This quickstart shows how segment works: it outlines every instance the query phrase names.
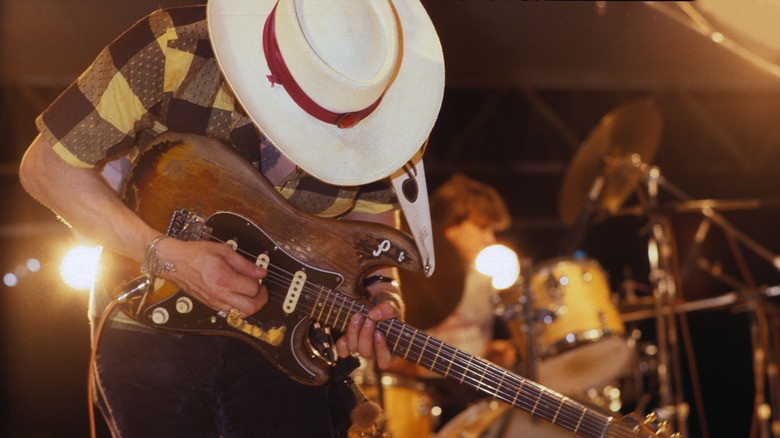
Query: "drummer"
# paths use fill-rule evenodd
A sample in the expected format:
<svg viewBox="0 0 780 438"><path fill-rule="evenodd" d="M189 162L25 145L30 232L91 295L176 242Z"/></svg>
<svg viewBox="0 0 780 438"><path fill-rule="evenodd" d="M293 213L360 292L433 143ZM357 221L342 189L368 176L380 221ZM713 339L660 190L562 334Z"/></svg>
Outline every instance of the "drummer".
<svg viewBox="0 0 780 438"><path fill-rule="evenodd" d="M476 271L475 260L481 250L497 241L495 232L509 228L511 218L504 200L494 188L461 174L455 174L431 195L430 204L438 266L433 275L428 279L402 272L401 280L407 291L407 321L431 335L472 355L482 357L506 368L511 368L517 360L516 350L508 339L508 332L495 315L495 307L498 297L489 277ZM442 426L470 404L484 395L454 380L435 375L407 361L398 361L390 371L417 376L425 381L442 410L438 425Z"/></svg>

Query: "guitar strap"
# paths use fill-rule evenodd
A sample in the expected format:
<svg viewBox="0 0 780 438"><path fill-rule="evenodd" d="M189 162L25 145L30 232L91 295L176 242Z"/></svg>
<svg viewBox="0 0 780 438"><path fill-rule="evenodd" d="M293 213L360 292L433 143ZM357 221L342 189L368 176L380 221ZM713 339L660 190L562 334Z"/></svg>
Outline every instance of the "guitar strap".
<svg viewBox="0 0 780 438"><path fill-rule="evenodd" d="M425 276L430 277L433 273L435 265L434 247L427 187L422 156L425 146L423 146L411 160L391 176L392 183L407 223L411 231L421 255Z"/></svg>

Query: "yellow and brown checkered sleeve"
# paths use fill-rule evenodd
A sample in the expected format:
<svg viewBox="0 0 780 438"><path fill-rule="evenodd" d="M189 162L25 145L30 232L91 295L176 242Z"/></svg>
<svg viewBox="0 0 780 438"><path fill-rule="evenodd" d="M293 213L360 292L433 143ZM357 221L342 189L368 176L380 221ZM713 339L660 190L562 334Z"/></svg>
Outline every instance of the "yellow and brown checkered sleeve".
<svg viewBox="0 0 780 438"><path fill-rule="evenodd" d="M159 10L134 25L103 50L85 72L59 96L45 112L40 115L36 121L39 130L52 145L57 153L72 165L82 167L93 167L106 159L134 145L139 131L150 128L158 121L167 82L181 76L168 71L168 40L177 37L176 27L206 20L202 8L183 8L174 12Z"/></svg>

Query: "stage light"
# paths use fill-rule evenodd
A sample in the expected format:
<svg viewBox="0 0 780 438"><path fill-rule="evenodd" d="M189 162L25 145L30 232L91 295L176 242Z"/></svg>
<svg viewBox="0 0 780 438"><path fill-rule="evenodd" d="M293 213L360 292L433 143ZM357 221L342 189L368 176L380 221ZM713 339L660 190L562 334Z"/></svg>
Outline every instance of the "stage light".
<svg viewBox="0 0 780 438"><path fill-rule="evenodd" d="M519 260L515 252L504 245L496 244L484 248L478 255L476 259L476 267L479 272L492 277L492 283L495 288L499 290L508 288L515 284L520 274Z"/></svg>
<svg viewBox="0 0 780 438"><path fill-rule="evenodd" d="M41 263L38 259L34 258L29 258L26 263L26 266L29 272L38 272L41 268Z"/></svg>
<svg viewBox="0 0 780 438"><path fill-rule="evenodd" d="M3 278L3 284L9 287L13 287L17 285L19 280L17 276L15 274L11 273L6 273Z"/></svg>
<svg viewBox="0 0 780 438"><path fill-rule="evenodd" d="M102 251L102 247L94 247L78 246L69 251L65 256L60 266L60 274L64 282L72 288L82 290L86 289L89 290L94 284L97 272L99 257Z"/></svg>

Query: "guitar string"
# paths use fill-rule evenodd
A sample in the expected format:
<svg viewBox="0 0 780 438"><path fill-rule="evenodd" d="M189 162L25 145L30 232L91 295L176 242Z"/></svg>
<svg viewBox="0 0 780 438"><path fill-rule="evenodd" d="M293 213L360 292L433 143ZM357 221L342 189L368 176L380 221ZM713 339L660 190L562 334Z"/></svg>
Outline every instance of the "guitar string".
<svg viewBox="0 0 780 438"><path fill-rule="evenodd" d="M587 419L579 420L584 417L584 413L588 412L584 408L584 407L578 406L579 412L572 414L575 416L569 416L569 420L580 422L579 428L577 428L577 424L572 422L569 428L572 430L577 429L584 432L593 429L587 422ZM318 295L320 298L325 297L326 304L330 304L330 307L335 307L336 302L340 299L347 301L351 301L350 298L343 295L337 292L330 291L330 294L327 293L323 295L322 293L312 290L310 286L309 288L304 288L311 294ZM539 408L535 405L545 392L540 388L537 389L538 396L530 398L518 400L519 405L530 412L534 411L534 407ZM289 279L275 274L276 269L269 270L269 275L266 279L276 285L283 287L289 284ZM564 400L559 399L559 410L558 417L552 416L546 419L551 422L553 418L556 418L555 423L561 425L565 424L564 420L567 418L567 413L562 409L565 407ZM500 385L499 388L491 388L491 391L484 391L497 397L503 395L504 399L508 400L512 397L507 396L505 391L501 390ZM308 310L310 315L314 316L314 307L310 306L307 304L302 304L302 310ZM460 359L457 354L457 350L453 347L448 346L447 350L450 350L451 355L454 351L454 356L456 359L454 363L458 363ZM394 332L393 327L389 327L388 333L392 340L392 335L396 335L398 337L402 337L400 332ZM271 290L274 292L278 292L273 294L274 301L280 302L284 300L280 296L280 292ZM604 425L601 425L596 425L597 431L597 435L592 436L602 436ZM435 361L430 362L429 368L436 370L437 368ZM350 307L350 311L356 305L360 306L361 305L358 303L347 302ZM478 383L469 382L475 388L482 386ZM417 353L419 357L423 357L421 351ZM492 368L488 368L488 370L494 373L495 372ZM604 419L600 422L607 423L607 419ZM363 308L361 313L365 313L367 310ZM438 372L444 371L439 366ZM340 306L344 308L344 302L342 302ZM430 339L434 339L425 334L430 340ZM445 348L440 347L440 351ZM483 362L483 366L488 365ZM568 409L573 409L570 405ZM451 370L453 373L457 370ZM426 366L422 362L421 365ZM324 322L329 323L329 320ZM418 343L417 347L421 346ZM414 345L413 342L410 347ZM333 296L329 295L333 293ZM507 389L506 385L504 389ZM530 390L526 390L527 393ZM545 391L547 392L549 395L549 391ZM533 402L533 407L531 404ZM328 290L330 289L324 288ZM522 391L520 391L521 395ZM571 402L571 400L567 398Z"/></svg>
<svg viewBox="0 0 780 438"><path fill-rule="evenodd" d="M484 373L479 381L468 375L468 368L475 365L471 357L464 359L458 357L459 350L424 333L426 344L421 344L416 334L422 332L411 326L403 325L398 332L392 320L379 323L384 326L386 339L393 335L399 340L403 337L404 327L415 334L405 354L407 358L412 357L409 353L414 346L417 350L418 364L451 378L458 371L451 366L456 365L463 369L458 373L463 376L460 383L465 383L468 376L470 386L477 389L490 388L492 392L482 391L508 401L532 413L540 409L539 402L544 393L558 401L557 414L545 419L563 427L563 420L568 420L572 431L596 433L591 436L603 436L607 428L618 427L614 431L626 437L635 435L628 427L611 421L611 417L590 410L569 398L548 389L535 382L519 378L508 372L479 358L474 357L488 373ZM422 362L425 345L431 341L440 344L436 354L447 353L455 357L446 370L438 369L435 358L426 366ZM268 275L264 281L273 282L285 291L295 275L274 264L274 269L268 268ZM350 314L355 313L352 309L357 304L357 311L365 316L369 308L350 297L322 286L318 286L327 292L324 296L326 301L333 302L339 299L346 300L350 308ZM283 293L272 294L269 287L269 298L281 303L286 298L279 296ZM302 289L320 297L324 295L307 284ZM251 260L259 257L238 248L235 250ZM571 414L561 411L565 405L572 411L575 407L580 412ZM533 391L529 387L525 392L536 392L536 397L522 393L525 386L533 387ZM512 380L519 380L519 387L516 382L510 386L506 382L508 377ZM310 315L314 314L315 308L304 304ZM210 240L225 243L212 235L206 235ZM486 377L493 386L483 385ZM349 323L345 316L344 327ZM504 387L515 391L504 391ZM600 424L590 424L597 420Z"/></svg>
<svg viewBox="0 0 780 438"><path fill-rule="evenodd" d="M516 388L515 395L515 402L519 403L519 406L523 406L521 402L525 402L528 404L522 407L530 412L533 412L539 408L538 403L545 391L540 385L537 385L536 391L538 395L533 401L531 397L527 397L527 400L519 400L521 395L523 397L522 389L524 384L521 380L520 387ZM286 271L274 265L274 269L269 269L269 279L267 276L266 281L275 280L275 271L289 275L289 279L279 275L278 279L282 282L276 281L277 285L283 288L287 285L289 285L293 277L292 273ZM570 430L586 431L586 430L591 428L587 423L583 424L586 420L586 415L588 412L583 406L576 406L580 411L579 415L576 415L577 421ZM449 353L454 355L455 359L452 363L458 365L463 367L462 375L468 368L469 364L464 365L458 361L463 360L458 357L456 349L443 343L439 348L439 354L446 348L449 352ZM511 398L506 394L502 394L501 387L501 381L487 382L489 383L493 383L498 387L491 387L492 392L484 391L495 396L503 395L505 400L509 400ZM439 369L437 370L435 358L430 364L430 369L443 374L448 377L447 373L453 373L457 370L453 370L451 364L446 371ZM400 339L402 337L403 327L401 328L401 332L397 333L393 332L393 324L386 328L386 336L393 335ZM349 303L351 309L356 303L359 307L359 309L364 315L367 311L367 308L356 302ZM569 406L571 409L571 400L567 398L565 399L561 399L562 396L558 395L555 397L559 398L559 410L564 406L563 404L566 399L570 401ZM304 289L308 290L308 292L321 296L323 294L304 285ZM475 383L471 380L468 384L478 389L482 386L482 381ZM250 258L256 258L257 256L252 255L241 249L236 250ZM549 421L556 419L555 423L563 425L563 421L557 421L557 417L554 416L546 419ZM346 296L337 292L330 292L338 297L345 298ZM325 296L328 301L333 301L337 298L332 298L327 293ZM494 374L493 379L497 376L492 368L488 366L487 370ZM274 296L276 302L282 302L284 298ZM409 352L416 342L412 342L409 349L406 354L409 358ZM417 353L421 363L422 355L422 349ZM566 415L561 415L560 411L557 416L564 420ZM501 379L505 380L505 371L500 374ZM600 421L606 425L609 420L605 418ZM313 316L314 309L310 307L311 308L308 309ZM600 433L599 431L597 436L601 436L603 431L603 426ZM461 379L461 383L465 383L465 374L463 379ZM433 338L425 334L429 341ZM210 236L211 239L219 241L220 240ZM488 365L483 360L482 362L483 366ZM548 394L552 395L550 391L546 391ZM483 374L483 380L487 376ZM419 348L423 348L418 345L415 346ZM471 363L472 359L469 359L469 363ZM574 416L570 420L574 421ZM269 299L272 298L269 293ZM343 325L346 326L346 320ZM343 307L345 303L341 303Z"/></svg>
<svg viewBox="0 0 780 438"><path fill-rule="evenodd" d="M537 415L551 422L555 418L554 424L565 427L566 419L570 420L569 429L581 432L591 432L591 436L603 436L606 427L609 427L609 421L606 417L602 418L597 418L594 420L599 420L601 424L589 424L595 419L591 418L589 419L584 415L590 414L592 418L594 413L588 411L585 407L578 404L567 397L554 393L537 385L536 392L539 395L531 397L526 395L526 399L521 399L517 397L518 406L523 408L529 412L533 412L534 408L539 409L537 405L539 399L546 393L550 396L557 397L559 406L557 417L550 413L550 418L537 414ZM338 292L329 291L336 296L331 297L328 293L324 295L326 301L330 301L333 304L340 299L347 300L350 307L355 307L349 298ZM492 392L485 390L486 393L498 397L503 395L503 399L508 401L512 398L508 396L506 391L498 390L502 387L499 381L498 388L493 388ZM458 363L458 350L440 341L435 340L445 346L457 359L452 363ZM388 327L388 334L402 337L403 327L400 332L395 332L392 327ZM576 407L578 411L568 415L564 409L568 406L563 404L568 401L569 411ZM521 386L516 389L515 393L523 394L522 389L524 385L530 385L527 381L525 384L521 382ZM472 387L478 388L484 386L477 383L469 382ZM428 368L436 371L435 360L429 364L433 364ZM315 291L309 290L310 293L316 294L322 296L322 294ZM303 305L309 310L313 310L313 306ZM507 389L510 382L507 381L503 388ZM423 335L429 338L428 341L436 339L424 334ZM486 367L489 365L482 360L482 365ZM486 368L490 371L495 373L495 369L491 368ZM499 369L504 377L506 377L506 373ZM278 296L275 296L276 301L281 301ZM367 308L361 308L364 314ZM411 326L407 326L410 330L414 329ZM359 306L363 306L358 303L353 303ZM448 377L453 376L442 373ZM278 285L290 284L289 282ZM525 392L531 392L528 388ZM440 351L444 348L440 346ZM473 360L470 365L474 365ZM343 307L344 303L340 303ZM393 324L389 320L388 323ZM441 369L437 370L441 373Z"/></svg>

